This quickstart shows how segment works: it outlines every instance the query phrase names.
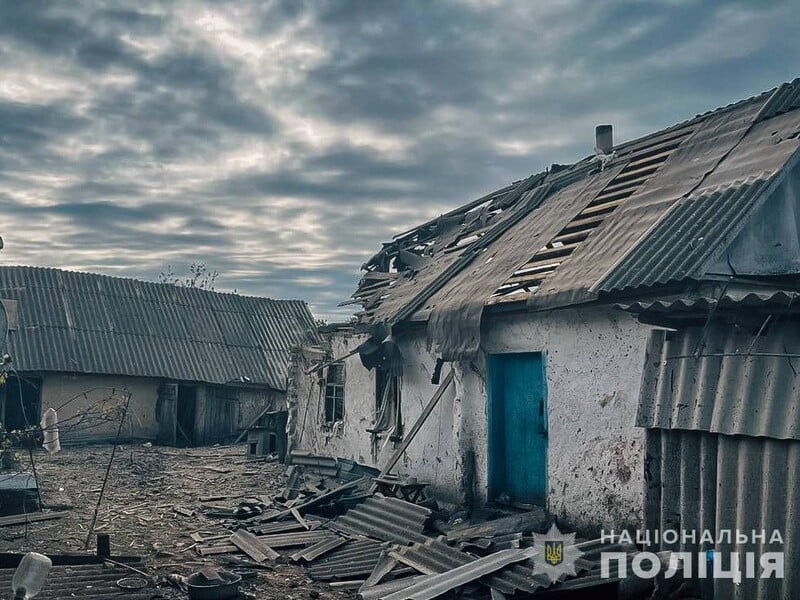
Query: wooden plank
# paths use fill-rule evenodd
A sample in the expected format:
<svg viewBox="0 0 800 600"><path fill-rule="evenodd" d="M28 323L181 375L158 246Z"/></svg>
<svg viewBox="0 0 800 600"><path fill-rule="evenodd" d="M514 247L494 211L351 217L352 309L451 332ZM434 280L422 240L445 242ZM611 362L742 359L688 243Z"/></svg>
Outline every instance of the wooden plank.
<svg viewBox="0 0 800 600"><path fill-rule="evenodd" d="M280 554L278 553L253 534L245 530L240 529L231 536L230 541L252 559L257 562L262 562L279 558Z"/></svg>
<svg viewBox="0 0 800 600"><path fill-rule="evenodd" d="M5 526L9 526L36 522L49 520L58 519L68 514L68 511L58 511L60 512L38 513L32 513L6 516L4 517L0 517L0 527Z"/></svg>
<svg viewBox="0 0 800 600"><path fill-rule="evenodd" d="M292 507L302 514L308 509L323 503L361 485L366 478L362 477L327 491L300 504ZM282 511L266 517L262 516L252 517L243 521L247 522L252 522L256 521L265 523L282 519L293 515L292 510L288 510Z"/></svg>
<svg viewBox="0 0 800 600"><path fill-rule="evenodd" d="M409 446L452 382L454 378L454 371L451 369L434 394L410 430L405 436L401 444L394 453L386 465L381 471L378 477L381 478L386 477L391 471ZM374 492L377 486L374 482L369 491Z"/></svg>
<svg viewBox="0 0 800 600"><path fill-rule="evenodd" d="M535 531L546 525L547 515L543 509L538 508L535 510L473 525L462 525L447 532L447 541L452 542L475 538L491 538L497 536L529 531Z"/></svg>

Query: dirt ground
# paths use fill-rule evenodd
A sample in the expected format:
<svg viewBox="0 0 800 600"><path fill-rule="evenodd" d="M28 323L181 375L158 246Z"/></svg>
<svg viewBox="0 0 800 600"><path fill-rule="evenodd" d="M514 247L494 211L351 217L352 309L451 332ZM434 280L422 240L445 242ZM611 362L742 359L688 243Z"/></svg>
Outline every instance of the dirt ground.
<svg viewBox="0 0 800 600"><path fill-rule="evenodd" d="M235 507L242 498L271 498L285 486L285 466L277 463L245 461L245 445L194 449L159 447L139 444L118 446L94 532L110 534L113 555L141 556L155 575L180 574L186 576L204 566L223 563L224 557L200 557L194 550L191 533L225 534L217 519L203 515L201 497L226 496L225 500L215 500L212 504ZM82 552L112 449L109 444L65 449L51 456L40 450L34 456L43 504L47 510L68 510L68 515L61 519L0 528L0 551L58 553ZM299 567L277 563L270 569L260 569L256 579L243 584L242 589L256 598L275 599L325 598L353 598L351 593L332 591L325 585L312 582ZM165 598L187 597L164 588ZM175 511L176 507L197 513L189 517ZM28 458L23 456L22 469L29 469ZM93 535L88 550L95 551L95 539Z"/></svg>

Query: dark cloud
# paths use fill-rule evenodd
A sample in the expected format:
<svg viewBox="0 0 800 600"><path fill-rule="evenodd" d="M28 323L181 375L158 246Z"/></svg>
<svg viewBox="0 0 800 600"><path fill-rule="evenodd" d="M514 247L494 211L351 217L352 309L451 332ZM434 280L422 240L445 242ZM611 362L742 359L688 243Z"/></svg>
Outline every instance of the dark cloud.
<svg viewBox="0 0 800 600"><path fill-rule="evenodd" d="M391 234L555 162L570 162L590 153L594 123L613 122L618 140L629 139L794 78L800 44L794 30L800 11L792 2L587 1L545 2L306 1L144 2L126 10L98 0L55 3L33 1L0 3L0 201L5 219L3 261L84 269L152 279L169 264L177 271L198 260L221 272L219 287L252 294L307 298L320 316L346 316L335 304L348 296L358 277L358 268Z"/></svg>

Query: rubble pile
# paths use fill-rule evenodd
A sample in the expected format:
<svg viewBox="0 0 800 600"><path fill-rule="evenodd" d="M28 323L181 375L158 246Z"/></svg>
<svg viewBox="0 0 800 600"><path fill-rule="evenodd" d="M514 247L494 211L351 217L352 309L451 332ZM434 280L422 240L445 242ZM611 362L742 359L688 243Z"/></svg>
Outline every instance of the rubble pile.
<svg viewBox="0 0 800 600"><path fill-rule="evenodd" d="M66 562L77 560L114 597L134 597L145 592L126 589L109 577L127 564L130 576L158 589L158 597L182 599L211 587L232 588L241 598L417 600L451 597L479 600L535 597L617 598L617 578L600 578L600 551L635 554L635 546L564 537L563 556L573 557L570 569L542 569L541 539L555 521L540 508L502 506L472 510L446 511L427 492L427 484L411 478L395 477L349 460L293 452L287 467L271 460L247 461L240 446L176 451L148 446L122 447L111 473L109 494L100 509L95 533L111 538L114 556L98 542L97 553L87 557L83 545L109 448L93 447L66 450L57 460L43 459L38 463L44 506L52 512L23 514L24 523L0 528L0 541L10 565L18 554L31 549L53 555L64 552Z"/></svg>
<svg viewBox="0 0 800 600"><path fill-rule="evenodd" d="M595 598L604 590L616 590L617 579L600 578L599 554L602 550L635 553L635 546L603 544L600 540L579 540L563 551L581 557L574 561L574 574L566 571L556 574L534 570L535 532L545 532L552 522L541 508L524 511L484 510L467 520L457 519L424 495L424 483L379 476L373 469L345 460L294 452L290 458L286 488L268 502L244 499L232 506L206 506L205 515L216 517L229 534L207 533L193 536L199 556L242 556L233 560L244 567L284 562L302 565L311 579L328 584L333 590L348 590L365 600L431 600L458 591L459 597L492 599L521 598L546 592L589 589ZM414 503L403 497L415 497Z"/></svg>

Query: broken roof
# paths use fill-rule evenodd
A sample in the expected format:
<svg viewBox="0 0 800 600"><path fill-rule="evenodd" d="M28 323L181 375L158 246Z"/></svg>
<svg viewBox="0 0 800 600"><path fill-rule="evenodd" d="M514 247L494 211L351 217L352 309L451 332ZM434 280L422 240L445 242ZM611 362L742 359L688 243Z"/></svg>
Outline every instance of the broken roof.
<svg viewBox="0 0 800 600"><path fill-rule="evenodd" d="M273 300L86 273L35 267L0 267L0 298L17 300L17 324L9 334L7 351L18 371L48 371L139 376L222 384L246 377L253 383L285 391L290 348L317 341L314 320L306 303L298 300Z"/></svg>
<svg viewBox="0 0 800 600"><path fill-rule="evenodd" d="M472 356L478 349L481 316L486 305L513 303L537 310L574 305L680 282L702 280L716 260L768 195L776 190L800 143L800 80L716 110L639 139L616 146L610 155L588 157L570 166L557 166L505 187L393 238L362 267L366 271L350 302L364 306L358 316L362 324L395 323L410 320L428 321L428 339L447 361Z"/></svg>

